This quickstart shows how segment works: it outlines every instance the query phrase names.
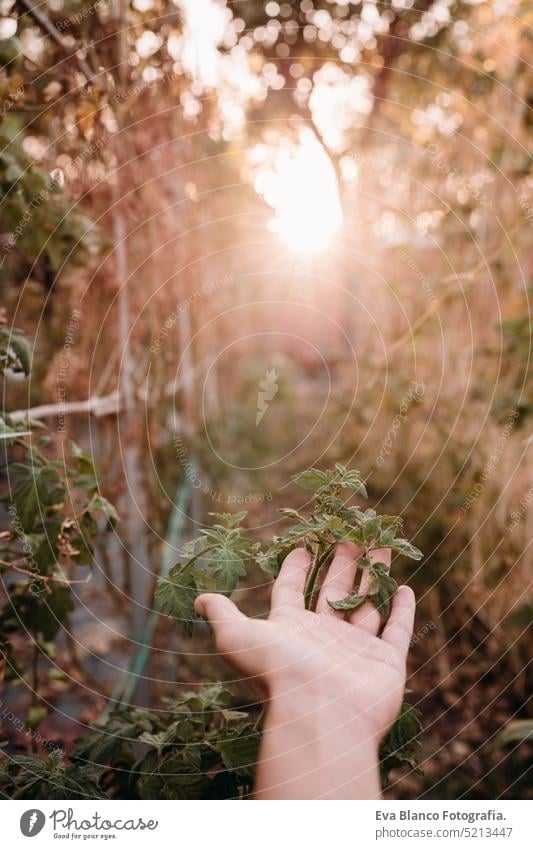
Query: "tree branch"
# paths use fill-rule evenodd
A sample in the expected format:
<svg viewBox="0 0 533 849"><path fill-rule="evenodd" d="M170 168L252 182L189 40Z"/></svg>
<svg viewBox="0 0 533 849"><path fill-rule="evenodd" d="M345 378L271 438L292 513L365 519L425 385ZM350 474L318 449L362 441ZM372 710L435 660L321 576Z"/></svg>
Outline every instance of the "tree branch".
<svg viewBox="0 0 533 849"><path fill-rule="evenodd" d="M29 419L42 419L62 415L82 413L91 413L98 417L107 415L118 414L121 408L121 401L119 393L116 391L106 396L100 397L95 396L83 401L76 401L60 404L51 404L39 406L25 410L20 410L9 413L10 419L15 423L25 421Z"/></svg>
<svg viewBox="0 0 533 849"><path fill-rule="evenodd" d="M77 55L79 47L72 49L67 46L50 19L41 7L34 6L31 0L19 0L20 4L27 9L29 13L48 34L53 41L58 45L67 58L71 59L77 63L79 68L85 76L88 82L93 82L96 76L87 63Z"/></svg>

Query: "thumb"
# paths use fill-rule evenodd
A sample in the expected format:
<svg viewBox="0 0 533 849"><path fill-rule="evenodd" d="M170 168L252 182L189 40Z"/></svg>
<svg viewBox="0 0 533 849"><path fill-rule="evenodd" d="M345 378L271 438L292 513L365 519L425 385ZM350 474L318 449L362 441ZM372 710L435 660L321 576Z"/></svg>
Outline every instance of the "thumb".
<svg viewBox="0 0 533 849"><path fill-rule="evenodd" d="M221 594L207 593L197 598L195 602L195 609L197 613L208 621L213 630L217 649L232 665L242 668L249 666L248 650L252 647L251 632L252 622L237 607L230 599Z"/></svg>
<svg viewBox="0 0 533 849"><path fill-rule="evenodd" d="M239 611L237 607L230 599L223 595L218 593L205 593L197 598L194 605L196 613L203 618L207 620L215 632L223 630L225 625L246 621L247 617Z"/></svg>

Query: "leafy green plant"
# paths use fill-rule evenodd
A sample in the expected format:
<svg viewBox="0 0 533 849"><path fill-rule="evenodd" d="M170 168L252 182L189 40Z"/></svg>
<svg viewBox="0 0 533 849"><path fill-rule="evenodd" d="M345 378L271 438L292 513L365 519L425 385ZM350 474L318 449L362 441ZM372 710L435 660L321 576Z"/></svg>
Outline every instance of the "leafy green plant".
<svg viewBox="0 0 533 849"><path fill-rule="evenodd" d="M79 738L67 764L62 752L54 751L46 758L30 755L11 758L0 763L0 793L15 798L52 798L75 799L85 798L142 799L197 799L244 798L250 793L260 736L257 726L259 715L252 721L247 713L230 709L231 693L223 684L209 684L194 692L187 692L178 700L165 700L162 711L134 709L114 711L105 723Z"/></svg>
<svg viewBox="0 0 533 849"><path fill-rule="evenodd" d="M101 238L92 221L73 206L52 174L34 164L27 155L21 142L22 126L19 115L3 115L0 124L0 201L2 206L3 224L7 236L0 257L0 280L5 276L17 274L22 279L28 268L36 261L47 271L57 272L67 260L73 264L81 264L90 254L96 255L102 247Z"/></svg>
<svg viewBox="0 0 533 849"><path fill-rule="evenodd" d="M231 693L223 684L207 684L196 692L187 692L178 700L165 700L162 711L139 710L115 711L104 725L97 727L93 733L80 738L71 758L77 763L100 767L100 786L108 796L115 798L162 798L167 799L234 798L249 795L260 737L257 725L246 712L231 709Z"/></svg>
<svg viewBox="0 0 533 849"><path fill-rule="evenodd" d="M260 739L261 714L232 709L232 694L223 684L214 683L164 703L163 710L120 709L78 741L67 766L55 752L46 760L30 756L5 762L0 775L0 789L7 794L31 799L61 793L63 798L142 798L189 799L246 798L251 790ZM190 634L195 623L194 602L198 595L207 590L230 594L254 563L275 577L285 556L296 546L304 546L312 553L312 564L305 593L307 609L314 609L319 581L332 559L336 545L347 540L357 543L363 550L362 566L369 574L366 593L354 593L331 605L340 610L350 611L369 599L386 619L396 587L384 564L370 562L370 554L375 548L390 547L397 552L418 559L422 554L399 534L402 520L391 516L378 516L375 511L348 504L350 496L367 496L360 474L340 466L330 471L310 470L296 477L296 484L313 493L313 507L307 516L293 509L282 509L282 515L293 522L284 534L262 545L247 538L242 527L246 512L214 514L214 525L203 529L198 538L186 546L184 563L174 566L168 577L159 582L156 599L161 612L173 617ZM380 763L382 781L386 784L390 770L405 765L415 769L420 721L419 712L405 702L397 720L381 744ZM77 782L87 767L87 783Z"/></svg>
<svg viewBox="0 0 533 849"><path fill-rule="evenodd" d="M167 577L159 581L155 597L161 612L172 617L191 635L196 617L194 606L195 598L206 590L230 595L254 563L275 578L284 559L294 547L303 546L311 553L312 561L305 591L305 607L312 611L315 607L318 587L332 560L337 544L349 541L357 544L362 550L360 566L368 575L365 590L355 590L343 599L329 603L335 610L352 611L369 600L385 620L389 614L391 601L397 587L385 564L371 560L370 554L375 550L385 548L416 560L421 559L422 553L401 535L402 520L395 516L379 516L374 509L363 509L349 502L352 496L367 497L365 485L359 473L338 464L333 470L323 471L312 468L295 477L295 484L312 493L312 507L307 516L292 508L280 509L281 514L293 522L283 535L275 537L265 545L247 539L242 526L247 512L213 514L215 521L211 527L202 529L199 536L184 548L185 561L174 566ZM397 721L383 742L381 760L382 779L386 782L390 769L402 764L415 765L416 739L420 731L419 712L405 702Z"/></svg>
<svg viewBox="0 0 533 849"><path fill-rule="evenodd" d="M78 764L66 764L62 752L54 751L46 758L29 755L11 757L0 763L0 790L3 795L15 799L60 799L105 798L98 784L100 772L97 768Z"/></svg>
<svg viewBox="0 0 533 849"><path fill-rule="evenodd" d="M418 765L417 751L419 744L419 736L422 729L420 712L412 705L407 702L403 702L400 713L395 722L383 740L380 747L380 772L383 785L388 784L389 774L392 769L408 766L417 772L421 772Z"/></svg>
<svg viewBox="0 0 533 849"><path fill-rule="evenodd" d="M0 314L0 374L4 374L9 370L16 374L23 374L28 377L30 370L30 363L31 355L28 343L21 331L15 328L9 328L1 324L1 320L2 316Z"/></svg>
<svg viewBox="0 0 533 849"><path fill-rule="evenodd" d="M92 566L94 541L99 529L98 518L104 516L105 525L117 521L118 516L113 506L99 494L98 480L92 460L73 443L67 461L48 459L44 452L50 439L45 435L30 443L12 428L7 418L4 423L4 432L10 443L23 451L24 462L11 463L8 490L1 499L6 504L11 521L9 528L0 535L0 571L20 579L9 582L9 599L0 610L0 635L9 670L19 669L11 653L10 634L22 629L32 634L37 645L54 640L72 607L71 584L90 578L72 579L72 570L79 565Z"/></svg>
<svg viewBox="0 0 533 849"><path fill-rule="evenodd" d="M8 599L0 609L0 655L7 679L23 675L22 656L15 656L12 637L17 632L32 634L34 654L53 655L52 642L66 622L73 605L71 585L90 578L73 579L72 574L78 565L92 567L94 543L98 532L118 521L118 515L112 504L101 496L98 478L92 459L72 441L61 460L49 457L50 439L41 421L14 422L7 414L0 418L0 441L6 456L7 473L0 501L6 505L9 522L8 528L0 533L0 572L8 588ZM0 324L0 374L11 372L28 375L30 371L30 348L23 335ZM34 705L31 710L42 719L47 711ZM38 690L34 674L33 689ZM28 727L36 724L28 719Z"/></svg>
<svg viewBox="0 0 533 849"><path fill-rule="evenodd" d="M349 503L343 493L367 496L364 482L357 471L349 471L338 463L334 470L324 471L311 469L295 477L295 482L302 488L313 491L313 508L307 517L292 508L279 509L281 514L295 523L281 536L275 536L265 547L245 537L241 523L246 519L247 512L212 514L216 521L211 527L202 529L199 536L184 548L185 562L174 566L167 577L159 581L156 597L161 612L173 617L190 634L195 620L194 601L200 593L210 591L230 595L253 562L273 576L277 576L283 560L295 547L303 546L312 554L312 563L305 591L306 609L313 609L320 577L326 572L338 543L350 541L361 547L363 554L359 567L368 571L370 579L365 593L354 592L342 600L329 603L337 610L353 610L368 600L372 602L383 616L388 616L391 598L398 586L383 563L371 563L369 555L375 549L387 548L416 560L421 559L422 553L400 534L402 519L394 516L379 516L374 509L363 510Z"/></svg>

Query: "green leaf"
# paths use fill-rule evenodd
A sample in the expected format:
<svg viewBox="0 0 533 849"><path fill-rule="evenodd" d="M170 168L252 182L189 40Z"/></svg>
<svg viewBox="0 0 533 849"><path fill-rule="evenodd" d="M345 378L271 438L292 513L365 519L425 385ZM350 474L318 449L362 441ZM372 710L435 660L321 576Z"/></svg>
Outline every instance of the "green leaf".
<svg viewBox="0 0 533 849"><path fill-rule="evenodd" d="M10 363L10 367L17 372L22 372L26 376L30 375L31 365L31 349L26 339L21 334L14 332L11 336L9 343L11 348L15 355L15 363Z"/></svg>
<svg viewBox="0 0 533 849"><path fill-rule="evenodd" d="M112 503L102 496L96 496L91 502L89 509L90 513L101 511L106 516L111 526L113 527L120 521L120 517L116 509Z"/></svg>
<svg viewBox="0 0 533 849"><path fill-rule="evenodd" d="M533 605L529 604L524 604L514 609L505 619L505 624L513 628L519 628L521 631L526 629L529 631L533 625Z"/></svg>
<svg viewBox="0 0 533 849"><path fill-rule="evenodd" d="M400 713L390 732L390 738L396 749L398 751L412 744L422 729L420 721L420 712L407 702L403 702Z"/></svg>
<svg viewBox="0 0 533 849"><path fill-rule="evenodd" d="M350 472L345 472L341 480L342 487L362 495L366 498L367 496L367 490L364 482L357 471Z"/></svg>
<svg viewBox="0 0 533 849"><path fill-rule="evenodd" d="M164 730L156 734L146 731L142 733L139 739L154 748L160 753L163 749L169 745L169 738L168 731Z"/></svg>
<svg viewBox="0 0 533 849"><path fill-rule="evenodd" d="M220 592L230 593L234 590L240 577L246 576L246 571L243 557L233 549L229 547L219 546L209 553L209 565L215 575Z"/></svg>
<svg viewBox="0 0 533 849"><path fill-rule="evenodd" d="M314 490L320 487L328 481L328 475L324 472L313 468L293 477L294 482L299 486L307 490Z"/></svg>
<svg viewBox="0 0 533 849"><path fill-rule="evenodd" d="M391 604L391 596L387 590L387 589L382 586L378 586L377 590L373 593L371 597L374 604L379 613L385 618L389 616Z"/></svg>
<svg viewBox="0 0 533 849"><path fill-rule="evenodd" d="M264 553L260 551L255 557L255 561L263 571L275 577L278 576L280 569L279 555L277 551Z"/></svg>
<svg viewBox="0 0 533 849"><path fill-rule="evenodd" d="M231 692L226 685L221 682L215 682L204 684L199 691L195 694L204 709L214 707L226 707L231 701L232 696Z"/></svg>
<svg viewBox="0 0 533 849"><path fill-rule="evenodd" d="M345 597L345 598L335 601L331 601L328 599L329 606L335 610L344 611L351 611L355 610L364 604L368 600L366 595L362 595L355 593Z"/></svg>
<svg viewBox="0 0 533 849"><path fill-rule="evenodd" d="M82 451L82 450L75 442L71 441L70 446L77 470L84 475L96 476L96 472L93 460L89 455Z"/></svg>
<svg viewBox="0 0 533 849"><path fill-rule="evenodd" d="M161 613L173 617L184 629L190 636L192 632L193 624L197 617L194 610L194 603L198 594L195 578L191 572L179 565L170 570L168 578L159 579L156 590L155 599Z"/></svg>
<svg viewBox="0 0 533 849"><path fill-rule="evenodd" d="M383 740L380 747L380 770L383 784L387 783L390 770L406 765L419 772L417 758L418 737L422 729L419 711L407 702L403 702L400 713L393 726Z"/></svg>
<svg viewBox="0 0 533 849"><path fill-rule="evenodd" d="M371 540L375 540L378 536L380 531L381 525L381 521L379 517L372 517L365 519L362 523L363 538L367 542Z"/></svg>
<svg viewBox="0 0 533 849"><path fill-rule="evenodd" d="M386 548L390 548L394 542L395 538L396 531L396 527L389 527L384 530L382 530L378 540L375 541L381 547Z"/></svg>
<svg viewBox="0 0 533 849"><path fill-rule="evenodd" d="M494 743L495 747L500 747L512 742L523 742L533 738L533 719L525 719L523 720L514 720L507 724L497 736Z"/></svg>
<svg viewBox="0 0 533 849"><path fill-rule="evenodd" d="M423 556L422 552L408 541L409 540L398 538L390 542L390 547L395 551L414 560L420 560Z"/></svg>
<svg viewBox="0 0 533 849"><path fill-rule="evenodd" d="M29 427L27 423L23 424L18 423L15 425L10 421L8 415L4 418L0 417L0 439L7 441L20 439L22 436L29 435Z"/></svg>
<svg viewBox="0 0 533 849"><path fill-rule="evenodd" d="M277 577L284 559L294 549L296 542L290 541L284 545L277 545L271 546L267 552L258 551L255 556L255 560L262 570L274 577Z"/></svg>
<svg viewBox="0 0 533 849"><path fill-rule="evenodd" d="M249 727L243 733L237 736L219 740L216 744L216 748L219 753L226 768L231 771L243 771L251 775L257 762L260 739L259 733L254 731Z"/></svg>
<svg viewBox="0 0 533 849"><path fill-rule="evenodd" d="M25 613L22 617L25 624L34 634L41 635L43 640L52 641L62 626L68 613L72 611L73 607L72 595L68 586L60 585L55 585L51 592L38 597L34 595L26 597Z"/></svg>
<svg viewBox="0 0 533 849"><path fill-rule="evenodd" d="M12 500L17 511L17 515L13 525L16 525L16 519L18 519L24 531L28 533L32 531L35 521L40 513L46 508L62 503L65 497L65 488L60 482L57 471L52 466L27 466L20 464L12 464L11 471L21 476L12 494Z"/></svg>
<svg viewBox="0 0 533 849"><path fill-rule="evenodd" d="M208 513L219 521L222 526L229 529L233 529L239 527L248 514L248 511L242 511L234 514L228 513Z"/></svg>
<svg viewBox="0 0 533 849"><path fill-rule="evenodd" d="M47 715L47 711L46 707L42 706L35 706L29 708L26 718L26 724L28 728L32 731L34 731L44 719Z"/></svg>
<svg viewBox="0 0 533 849"><path fill-rule="evenodd" d="M278 512L288 518L291 518L297 521L302 522L306 522L305 518L300 515L297 510L290 508L279 508Z"/></svg>
<svg viewBox="0 0 533 849"><path fill-rule="evenodd" d="M369 594L373 603L380 614L385 618L389 616L392 598L397 589L397 582L388 573L388 565L381 563L375 563L370 568L370 574L373 580Z"/></svg>

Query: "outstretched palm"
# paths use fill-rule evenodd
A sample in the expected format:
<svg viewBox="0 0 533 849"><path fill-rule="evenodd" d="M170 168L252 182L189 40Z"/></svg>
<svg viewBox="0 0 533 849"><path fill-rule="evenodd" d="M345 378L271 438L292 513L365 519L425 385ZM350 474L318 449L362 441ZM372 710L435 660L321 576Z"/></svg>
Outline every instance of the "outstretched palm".
<svg viewBox="0 0 533 849"><path fill-rule="evenodd" d="M209 620L214 630L218 650L235 669L255 682L267 700L282 699L285 705L292 705L293 715L302 715L302 711L328 707L337 712L339 723L356 715L359 719L360 732L378 743L399 713L405 682L405 661L411 635L414 615L414 595L408 587L401 587L396 594L388 623L379 638L380 615L369 603L348 616L328 606L328 600L337 600L348 594L353 586L360 552L354 544L339 545L319 594L315 613L304 609L304 590L310 557L304 549L297 549L287 557L273 586L271 612L268 620L258 620L246 617L228 598L208 593L197 600L197 610ZM390 564L390 550L373 551L373 559Z"/></svg>

